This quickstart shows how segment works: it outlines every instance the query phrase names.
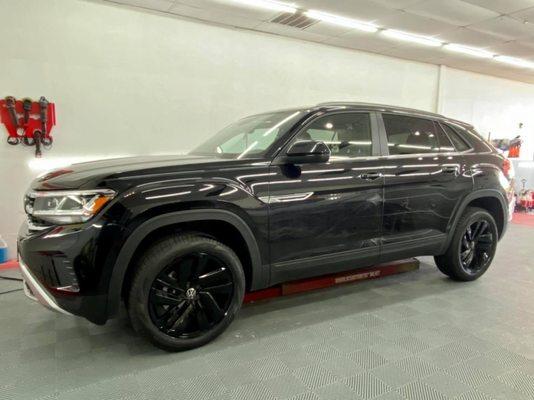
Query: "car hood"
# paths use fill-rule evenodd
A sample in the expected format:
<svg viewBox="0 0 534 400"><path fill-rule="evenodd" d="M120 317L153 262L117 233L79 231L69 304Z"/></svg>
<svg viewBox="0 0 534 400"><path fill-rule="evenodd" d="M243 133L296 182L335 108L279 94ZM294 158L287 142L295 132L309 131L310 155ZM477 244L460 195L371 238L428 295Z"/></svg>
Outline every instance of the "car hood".
<svg viewBox="0 0 534 400"><path fill-rule="evenodd" d="M157 179L158 176L167 176L175 174L179 174L185 178L195 176L207 170L223 168L235 164L243 164L241 160L225 159L209 156L187 155L175 155L173 156L151 156L119 158L80 163L51 171L35 179L31 186L33 190L91 189L106 186L114 190L116 186L124 187L129 182L152 179Z"/></svg>

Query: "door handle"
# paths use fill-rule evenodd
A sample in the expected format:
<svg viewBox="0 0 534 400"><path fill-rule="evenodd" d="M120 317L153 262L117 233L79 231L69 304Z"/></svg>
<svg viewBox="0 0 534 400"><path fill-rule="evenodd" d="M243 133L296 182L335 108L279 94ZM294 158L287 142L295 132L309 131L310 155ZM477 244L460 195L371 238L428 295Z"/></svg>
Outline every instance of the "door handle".
<svg viewBox="0 0 534 400"><path fill-rule="evenodd" d="M445 166L443 167L442 168L442 173L457 173L458 171L458 167L456 166Z"/></svg>
<svg viewBox="0 0 534 400"><path fill-rule="evenodd" d="M372 181L382 177L383 175L382 173L378 172L367 172L369 173L364 173L359 176L361 179L366 180Z"/></svg>

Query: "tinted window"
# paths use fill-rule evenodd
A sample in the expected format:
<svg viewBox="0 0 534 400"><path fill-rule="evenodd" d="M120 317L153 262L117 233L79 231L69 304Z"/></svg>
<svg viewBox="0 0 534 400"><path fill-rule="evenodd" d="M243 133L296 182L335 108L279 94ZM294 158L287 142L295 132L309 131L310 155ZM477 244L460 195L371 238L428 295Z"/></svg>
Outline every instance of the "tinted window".
<svg viewBox="0 0 534 400"><path fill-rule="evenodd" d="M452 152L456 151L456 150L448 136L444 133L443 129L440 129L439 123L435 121L435 125L438 139L439 147L439 152Z"/></svg>
<svg viewBox="0 0 534 400"><path fill-rule="evenodd" d="M389 152L391 155L429 153L454 151L452 144L443 132L436 129L435 123L431 120L408 116L384 114L383 117L388 143Z"/></svg>
<svg viewBox="0 0 534 400"><path fill-rule="evenodd" d="M330 147L332 157L345 158L368 156L372 155L372 145L370 115L367 113L341 113L322 117L313 122L311 125L298 135L297 140L313 140L322 141Z"/></svg>
<svg viewBox="0 0 534 400"><path fill-rule="evenodd" d="M445 124L441 124L441 125L451 140L453 144L457 151L465 151L469 149L470 147L465 141L458 133L458 132L451 127Z"/></svg>

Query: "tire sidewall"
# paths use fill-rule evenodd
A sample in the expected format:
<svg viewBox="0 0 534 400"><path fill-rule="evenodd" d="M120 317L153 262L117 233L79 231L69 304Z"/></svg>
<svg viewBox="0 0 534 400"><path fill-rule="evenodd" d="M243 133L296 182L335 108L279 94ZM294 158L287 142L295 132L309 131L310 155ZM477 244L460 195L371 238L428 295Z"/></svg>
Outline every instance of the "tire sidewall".
<svg viewBox="0 0 534 400"><path fill-rule="evenodd" d="M190 237L192 239L166 247L164 251L149 252L138 274L134 280L130 292L129 300L131 320L135 328L142 331L155 344L167 350L186 350L201 346L209 342L222 333L232 321L242 304L245 288L245 280L242 266L240 260L231 249L211 239L200 237ZM224 318L206 333L194 338L185 339L175 338L160 331L154 324L150 316L148 302L150 290L155 279L160 272L171 263L192 252L206 252L220 259L227 266L231 273L234 285L234 290L230 306Z"/></svg>

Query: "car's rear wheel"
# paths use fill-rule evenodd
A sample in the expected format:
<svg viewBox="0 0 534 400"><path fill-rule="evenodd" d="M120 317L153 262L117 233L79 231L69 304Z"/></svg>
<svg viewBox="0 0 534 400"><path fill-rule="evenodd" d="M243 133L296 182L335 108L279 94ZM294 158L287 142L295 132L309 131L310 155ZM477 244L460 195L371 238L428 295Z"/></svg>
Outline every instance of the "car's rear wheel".
<svg viewBox="0 0 534 400"><path fill-rule="evenodd" d="M240 260L230 248L219 242L202 235L184 235L167 237L152 246L142 257L138 265L129 291L128 302L129 315L134 329L159 347L169 351L178 351L192 349L206 344L222 333L229 325L240 308L243 300L245 285L245 278Z"/></svg>
<svg viewBox="0 0 534 400"><path fill-rule="evenodd" d="M458 224L448 249L445 254L435 257L436 264L443 273L455 280L464 281L471 281L476 279L483 275L489 267L495 254L498 240L498 233L497 226L493 217L485 210L478 208L470 207L464 213Z"/></svg>

